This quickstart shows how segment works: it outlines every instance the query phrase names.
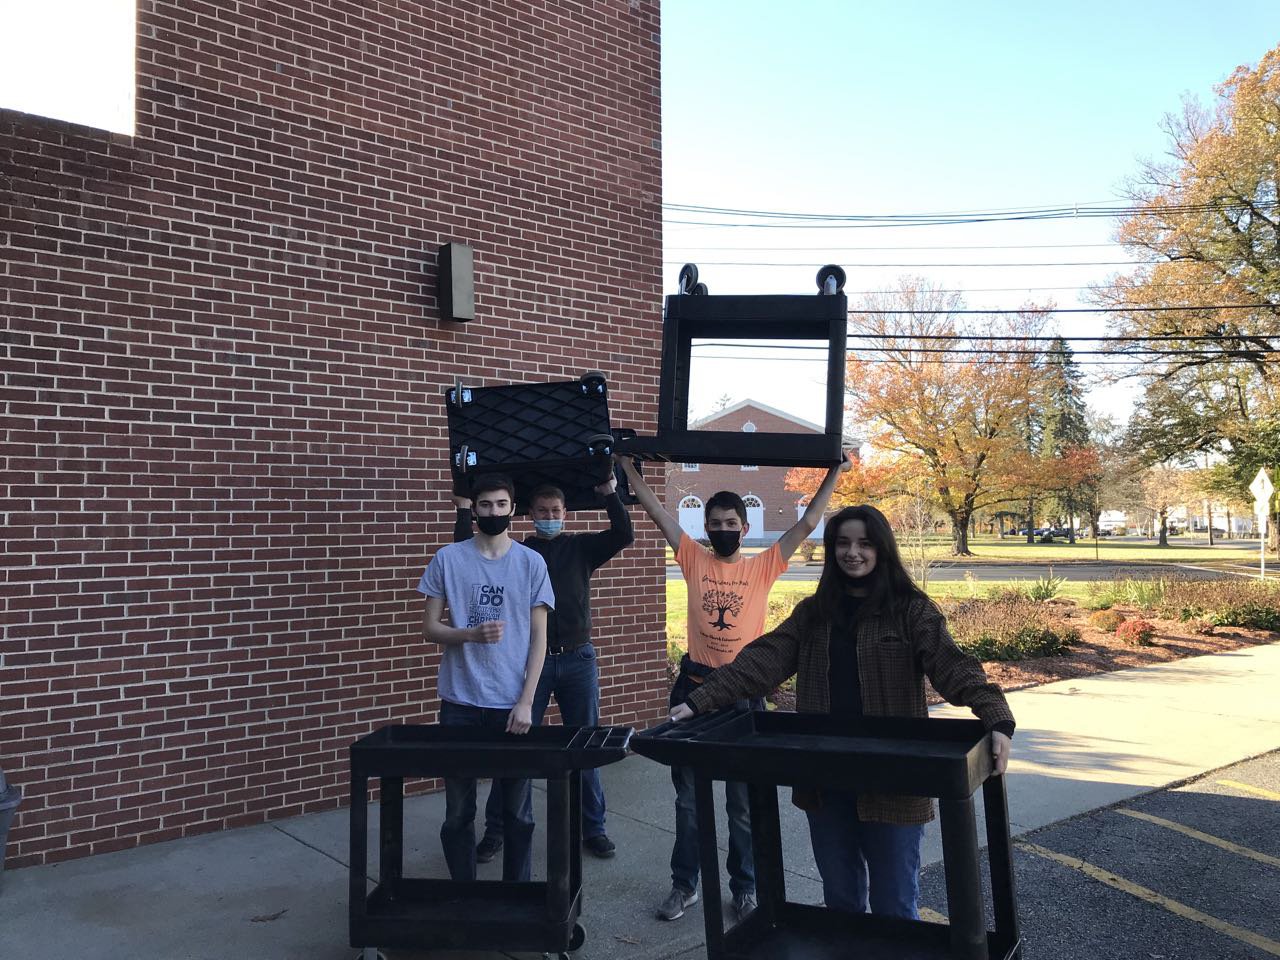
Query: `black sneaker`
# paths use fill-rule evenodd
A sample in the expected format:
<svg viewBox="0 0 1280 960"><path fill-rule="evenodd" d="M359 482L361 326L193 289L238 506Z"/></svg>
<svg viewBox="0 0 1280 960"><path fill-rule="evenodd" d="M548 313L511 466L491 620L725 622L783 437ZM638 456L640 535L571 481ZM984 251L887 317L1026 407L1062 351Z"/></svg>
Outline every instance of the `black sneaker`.
<svg viewBox="0 0 1280 960"><path fill-rule="evenodd" d="M491 836L486 834L477 845L476 850L476 857L477 863L486 863L491 862L503 846L503 839L499 836Z"/></svg>
<svg viewBox="0 0 1280 960"><path fill-rule="evenodd" d="M612 840L604 834L585 838L583 842L588 851L598 858L605 859L614 857L616 852L616 846Z"/></svg>

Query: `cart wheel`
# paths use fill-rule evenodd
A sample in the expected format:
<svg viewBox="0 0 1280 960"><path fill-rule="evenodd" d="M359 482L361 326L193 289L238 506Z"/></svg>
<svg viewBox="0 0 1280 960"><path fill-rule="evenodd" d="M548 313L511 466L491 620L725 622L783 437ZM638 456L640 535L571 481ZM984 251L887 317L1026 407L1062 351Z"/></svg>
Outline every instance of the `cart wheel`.
<svg viewBox="0 0 1280 960"><path fill-rule="evenodd" d="M463 384L460 377L455 382L453 390L449 392L449 404L454 407L459 408L463 407Z"/></svg>
<svg viewBox="0 0 1280 960"><path fill-rule="evenodd" d="M580 379L583 389L584 394L589 394L593 393L603 395L606 391L606 377L604 373L600 371L589 371L581 375Z"/></svg>
<svg viewBox="0 0 1280 960"><path fill-rule="evenodd" d="M845 271L839 266L830 264L822 267L818 272L816 280L820 294L837 294L842 292L846 281Z"/></svg>
<svg viewBox="0 0 1280 960"><path fill-rule="evenodd" d="M458 469L460 475L466 475L468 471L468 463L469 445L463 444L460 449L460 460Z"/></svg>
<svg viewBox="0 0 1280 960"><path fill-rule="evenodd" d="M704 296L708 295L708 286L704 283L700 282L693 287L691 291L691 295Z"/></svg>
<svg viewBox="0 0 1280 960"><path fill-rule="evenodd" d="M362 951L355 956L354 960L369 960L366 950L360 950ZM381 950L375 950L374 953L375 960L387 960L386 956Z"/></svg>
<svg viewBox="0 0 1280 960"><path fill-rule="evenodd" d="M575 922L572 932L569 944L569 951L577 951L585 944L586 935L585 929L581 923Z"/></svg>
<svg viewBox="0 0 1280 960"><path fill-rule="evenodd" d="M614 439L612 435L608 434L599 434L589 437L587 441L589 454L591 456L611 456Z"/></svg>
<svg viewBox="0 0 1280 960"><path fill-rule="evenodd" d="M687 263L680 269L678 280L678 287L681 294L689 294L698 281L698 269L696 265L692 263Z"/></svg>

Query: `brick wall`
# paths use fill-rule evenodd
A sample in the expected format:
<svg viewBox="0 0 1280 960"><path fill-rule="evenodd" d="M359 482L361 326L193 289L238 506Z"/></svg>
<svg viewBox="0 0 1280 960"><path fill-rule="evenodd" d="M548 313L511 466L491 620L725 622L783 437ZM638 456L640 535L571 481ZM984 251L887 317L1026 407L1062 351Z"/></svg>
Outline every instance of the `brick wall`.
<svg viewBox="0 0 1280 960"><path fill-rule="evenodd" d="M728 489L745 497L749 493L758 496L763 504L765 526L763 531L751 528L747 542L775 540L795 523L798 517L796 505L802 494L786 489L784 480L791 468L762 466L754 470L743 470L740 465L700 464L696 471L685 470L682 464L670 464L668 468L668 479L664 502L669 512L677 516L680 499L695 495L704 503L716 492ZM738 432L750 421L759 432L783 433L822 432L786 416L781 416L768 407L746 400L691 426L695 429Z"/></svg>
<svg viewBox="0 0 1280 960"><path fill-rule="evenodd" d="M240 2L140 0L138 43L138 135L133 139L0 110L0 310L5 358L2 502L4 549L0 766L26 793L8 844L9 866L42 863L339 806L346 792L345 747L385 722L434 720L436 653L421 640L421 600L412 588L432 551L450 537L442 389L460 376L472 384L559 379L597 368L609 373L615 420L654 430L661 326L658 0L575 2ZM663 715L665 667L661 549L652 524L638 523L640 541L596 578L606 720L645 724ZM478 321L460 326L439 320L434 299L434 249L449 240L475 247Z"/></svg>

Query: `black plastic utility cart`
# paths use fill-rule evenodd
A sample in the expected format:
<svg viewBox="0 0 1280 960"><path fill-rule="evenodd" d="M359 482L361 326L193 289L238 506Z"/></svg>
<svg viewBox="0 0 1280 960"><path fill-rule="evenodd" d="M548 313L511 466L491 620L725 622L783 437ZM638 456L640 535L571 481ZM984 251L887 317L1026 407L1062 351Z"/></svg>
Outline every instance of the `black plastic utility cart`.
<svg viewBox="0 0 1280 960"><path fill-rule="evenodd" d="M677 724L667 722L632 738L632 749L663 764L694 769L708 957L712 960L891 960L1010 960L1018 956L1019 940L1004 777L993 777L989 737L977 720L869 718L843 723L824 715L748 712L729 709ZM781 784L938 798L948 898L949 924L847 913L787 901L776 786ZM712 787L714 779L748 783L759 908L727 932L723 926ZM973 796L979 788L983 790L995 925L991 932L986 929Z"/></svg>
<svg viewBox="0 0 1280 960"><path fill-rule="evenodd" d="M482 474L496 472L509 474L516 485L516 513L527 513L531 491L543 485L556 486L564 492L566 510L599 509L602 499L592 490L616 473L612 458L617 442L610 423L607 382L603 373L591 370L576 380L474 387L458 383L445 391L450 450L450 465L455 493L469 497L471 480ZM623 474L617 471L619 494L624 503L634 503ZM631 431L617 431L619 437Z"/></svg>
<svg viewBox="0 0 1280 960"><path fill-rule="evenodd" d="M350 748L351 781L349 926L351 946L364 948L368 957L379 947L557 952L563 956L582 945L586 933L578 921L582 904L581 823L581 771L623 760L633 731L628 727L536 727L520 737L482 728L429 725L391 725L357 740ZM403 779L444 777L542 779L547 781L547 878L545 882L461 881L403 876ZM368 780L380 778L379 873L375 887L368 890L367 812Z"/></svg>

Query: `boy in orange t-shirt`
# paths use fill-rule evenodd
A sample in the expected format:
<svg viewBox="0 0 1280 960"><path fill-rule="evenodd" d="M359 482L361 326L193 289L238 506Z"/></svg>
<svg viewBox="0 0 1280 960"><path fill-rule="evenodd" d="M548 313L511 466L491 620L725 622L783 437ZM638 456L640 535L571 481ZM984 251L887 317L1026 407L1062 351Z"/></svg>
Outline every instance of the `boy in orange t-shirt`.
<svg viewBox="0 0 1280 960"><path fill-rule="evenodd" d="M716 668L731 662L745 645L763 633L769 593L797 547L816 528L841 472L851 466L848 460L830 470L801 518L775 543L757 556L743 557L740 544L749 530L743 498L728 490L715 493L705 504L705 532L713 548L710 553L683 531L678 520L666 511L636 470L629 457L618 458L636 497L675 551L675 557L688 587L688 648L670 695L671 706L683 703L691 690ZM671 859L672 890L656 910L659 919L676 920L698 899L698 835L692 770L673 766L672 777L676 792L676 836ZM740 921L756 907L748 796L745 783L726 783L726 809L729 825L728 871L735 916ZM750 703L752 709L763 709L763 700Z"/></svg>

